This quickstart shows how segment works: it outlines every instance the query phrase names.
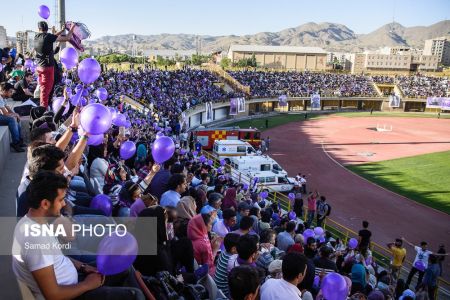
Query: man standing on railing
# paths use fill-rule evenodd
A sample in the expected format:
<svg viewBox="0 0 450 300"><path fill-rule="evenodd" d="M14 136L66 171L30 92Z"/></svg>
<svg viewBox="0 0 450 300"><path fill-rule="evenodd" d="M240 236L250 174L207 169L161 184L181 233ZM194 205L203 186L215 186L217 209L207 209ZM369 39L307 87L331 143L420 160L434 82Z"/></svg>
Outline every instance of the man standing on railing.
<svg viewBox="0 0 450 300"><path fill-rule="evenodd" d="M402 239L397 239L396 238L395 243L390 243L386 246L390 249L393 256L390 267L391 267L391 273L394 279L398 279L400 271L406 257L406 250L403 246L403 242Z"/></svg>
<svg viewBox="0 0 450 300"><path fill-rule="evenodd" d="M412 279L417 271L419 274L416 288L416 290L422 281L424 274L424 272L428 266L428 263L429 257L432 253L431 251L427 250L428 245L427 242L421 242L420 247L413 244L408 241L404 238L401 239L414 248L417 253L412 267L408 276L406 284L406 289L407 287L408 289Z"/></svg>

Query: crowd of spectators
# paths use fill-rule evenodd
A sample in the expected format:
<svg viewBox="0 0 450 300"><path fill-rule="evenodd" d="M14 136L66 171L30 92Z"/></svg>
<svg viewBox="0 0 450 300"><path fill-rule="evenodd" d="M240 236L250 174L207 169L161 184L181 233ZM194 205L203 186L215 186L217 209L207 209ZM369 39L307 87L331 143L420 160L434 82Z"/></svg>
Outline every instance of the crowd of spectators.
<svg viewBox="0 0 450 300"><path fill-rule="evenodd" d="M283 94L293 97L309 97L311 94L318 93L323 96L343 96L347 97L360 96L377 96L373 88L369 79L363 75L334 74L330 73L304 72L268 72L260 71L244 70L242 71L231 71L230 75L244 85L250 86L252 97L260 98L269 97L277 97Z"/></svg>
<svg viewBox="0 0 450 300"><path fill-rule="evenodd" d="M298 180L293 207L297 215L306 218L293 218L276 204L262 198L258 191L235 181L228 172L229 166L216 168L192 148L193 140L186 144L178 118L183 109L205 101L220 101L230 96L213 84L218 79L207 71L192 69L175 71L145 70L125 72L105 71L95 85L108 89L109 98L104 104L116 108L133 121L129 129L113 126L106 134L101 145L88 146L90 135L80 132L79 109L71 105L66 91L55 88L54 95L65 99L58 111L45 111L32 125L25 170L17 194L17 217L23 217L17 226L34 224L36 219L62 216L64 222L73 222L79 216L93 215L104 216L106 212L91 206L92 199L99 195L106 195L112 204L112 217L156 218L157 225L157 255L138 255L132 267L119 275L103 276L97 272L94 253L83 255L66 255L60 252L50 257L41 252L20 251L13 259L13 269L17 279L25 284L36 297L74 299L144 299L146 288L155 295L167 293L169 285L171 293L209 294L209 299L321 299L325 275L338 271L345 279L349 299L433 299L445 252L444 246L435 253L428 251L426 241L415 246L416 258L407 280L399 275L406 253L401 237L389 245L394 259L390 269L381 268L370 250L371 233L365 221L359 235L357 248L345 243L328 231L304 238L306 231L325 221L330 211L326 197L310 190L305 181ZM283 91L291 96L307 96L315 92L345 96L374 96L369 79L363 76L311 73L238 71L231 74L242 83L251 86L254 97L274 97ZM176 150L173 156L161 164L156 164L150 151L159 131L174 139ZM154 105L155 113L147 116L118 101L123 93ZM125 160L121 159L120 146L127 141L134 141L137 150L134 156ZM2 82L0 100L12 97L14 86ZM139 281L135 269L147 278L145 289ZM5 107L1 114L17 121L17 117ZM19 231L17 237L22 240L27 238ZM19 69L17 61L8 67ZM303 211L303 201L307 202L307 213ZM416 272L419 276L411 287ZM21 143L19 134L15 143ZM68 105L69 112L62 114ZM135 236L139 240L146 237Z"/></svg>

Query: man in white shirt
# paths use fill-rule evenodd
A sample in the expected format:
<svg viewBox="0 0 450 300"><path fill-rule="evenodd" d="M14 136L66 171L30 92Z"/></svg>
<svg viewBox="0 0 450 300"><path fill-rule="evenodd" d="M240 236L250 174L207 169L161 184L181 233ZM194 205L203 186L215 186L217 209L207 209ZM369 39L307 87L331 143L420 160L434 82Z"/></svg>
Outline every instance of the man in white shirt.
<svg viewBox="0 0 450 300"><path fill-rule="evenodd" d="M276 279L272 278L267 280L261 287L261 300L283 300L287 299L294 300L301 300L302 293L297 287L303 280L306 274L307 264L306 266L307 260L305 256L301 254L292 252L294 253L289 253L284 256L282 264L282 269L283 279Z"/></svg>
<svg viewBox="0 0 450 300"><path fill-rule="evenodd" d="M169 190L162 194L161 198L160 205L164 207L176 207L181 198L181 194L185 193L187 186L186 177L182 174L173 174L169 179L167 186Z"/></svg>
<svg viewBox="0 0 450 300"><path fill-rule="evenodd" d="M416 256L406 282L406 287L408 288L410 283L416 272L418 272L419 273L416 287L416 289L421 282L422 284L422 280L428 265L429 256L434 253L428 250L427 249L428 245L427 242L421 242L420 247L413 244L403 238L404 241L414 248L416 252Z"/></svg>
<svg viewBox="0 0 450 300"><path fill-rule="evenodd" d="M18 280L26 284L36 299L113 299L133 299L140 300L145 299L137 284L131 280L133 274L125 272L105 278L93 267L66 256L62 252L57 237L43 235L33 236L33 228L26 230L32 226L38 226L42 228L49 225L52 218L58 218L51 224L55 224L65 218L60 218L60 211L65 205L65 199L68 182L64 176L50 171L39 171L29 184L28 191L29 211L16 225L12 250L13 257L12 268ZM67 239L73 238L68 235Z"/></svg>

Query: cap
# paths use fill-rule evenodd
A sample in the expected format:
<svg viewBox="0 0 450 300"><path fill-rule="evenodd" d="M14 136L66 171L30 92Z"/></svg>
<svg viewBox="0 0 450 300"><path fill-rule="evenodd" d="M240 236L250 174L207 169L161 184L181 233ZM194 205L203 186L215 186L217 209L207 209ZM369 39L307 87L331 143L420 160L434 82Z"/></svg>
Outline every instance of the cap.
<svg viewBox="0 0 450 300"><path fill-rule="evenodd" d="M206 206L203 206L200 212L202 214L208 214L214 211L215 211L217 210L213 207L209 205L204 205Z"/></svg>
<svg viewBox="0 0 450 300"><path fill-rule="evenodd" d="M278 259L277 259L275 260L274 260L269 264L268 269L269 273L277 273L282 271L282 260Z"/></svg>
<svg viewBox="0 0 450 300"><path fill-rule="evenodd" d="M415 294L412 290L408 289L404 291L403 291L402 295L399 298L399 300L403 300L405 296L406 297L410 297L414 299L415 299Z"/></svg>

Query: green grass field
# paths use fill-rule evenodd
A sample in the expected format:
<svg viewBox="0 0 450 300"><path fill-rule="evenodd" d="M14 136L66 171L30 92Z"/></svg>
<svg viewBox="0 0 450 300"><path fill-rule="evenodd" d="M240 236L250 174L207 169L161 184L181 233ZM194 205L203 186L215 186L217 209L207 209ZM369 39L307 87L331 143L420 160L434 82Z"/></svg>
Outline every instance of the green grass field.
<svg viewBox="0 0 450 300"><path fill-rule="evenodd" d="M421 118L437 118L437 114L435 113L418 113L410 112L412 113L404 112L374 112L371 116L370 112L343 112L339 113L335 113L331 115L336 115L344 117L398 117ZM446 113L441 113L440 118L445 119L450 119L450 114Z"/></svg>
<svg viewBox="0 0 450 300"><path fill-rule="evenodd" d="M352 166L347 166L347 168L359 175L385 188L418 202L444 212L450 215L450 167L450 151L435 153L410 157Z"/></svg>

